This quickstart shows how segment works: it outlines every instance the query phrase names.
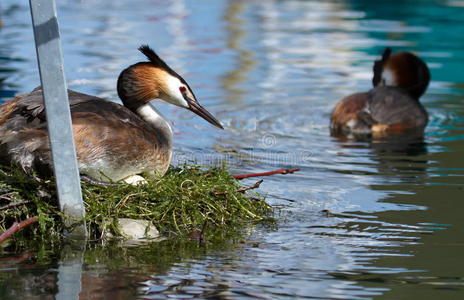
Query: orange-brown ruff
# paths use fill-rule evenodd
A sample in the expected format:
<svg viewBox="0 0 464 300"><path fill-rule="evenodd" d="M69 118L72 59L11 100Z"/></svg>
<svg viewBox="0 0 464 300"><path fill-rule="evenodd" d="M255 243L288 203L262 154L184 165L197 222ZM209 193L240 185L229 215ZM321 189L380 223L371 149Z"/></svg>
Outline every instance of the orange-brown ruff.
<svg viewBox="0 0 464 300"><path fill-rule="evenodd" d="M362 134L360 135L370 134L375 137L393 134L401 134L413 131L423 131L428 121L428 114L419 101L419 97L424 93L430 80L430 73L425 63L418 57L408 52L401 52L391 55L391 48L386 48L381 59L374 63L373 89L367 92L353 94L344 98L335 106L331 116L331 131L333 135Z"/></svg>
<svg viewBox="0 0 464 300"><path fill-rule="evenodd" d="M73 131L80 173L104 181L118 181L138 174L163 175L169 166L172 154L172 132L169 125L148 102L153 99L158 98L178 106L189 109L216 126L222 128L219 122L200 105L185 80L171 69L147 46L143 46L139 48L151 61L138 63L123 70L118 80L118 93L125 106L96 97L68 90L73 126ZM50 146L48 136L46 118L40 86L28 94L18 96L0 106L0 158L3 164L11 164L20 166L26 172L36 171L43 174L50 174L51 168Z"/></svg>

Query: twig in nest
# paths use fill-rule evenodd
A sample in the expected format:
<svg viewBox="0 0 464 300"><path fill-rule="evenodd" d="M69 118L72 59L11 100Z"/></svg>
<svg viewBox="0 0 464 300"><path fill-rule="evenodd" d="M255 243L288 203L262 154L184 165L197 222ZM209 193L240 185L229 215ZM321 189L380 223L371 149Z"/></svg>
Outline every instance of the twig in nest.
<svg viewBox="0 0 464 300"><path fill-rule="evenodd" d="M18 195L18 192L7 192L9 193L5 193L1 195L0 194L0 199L5 200L11 201L14 197L14 196Z"/></svg>
<svg viewBox="0 0 464 300"><path fill-rule="evenodd" d="M242 179L251 177L268 176L278 174L286 174L293 173L300 170L299 168L295 168L293 169L280 169L272 171L259 173L242 174L236 175L232 175L233 178L238 179Z"/></svg>
<svg viewBox="0 0 464 300"><path fill-rule="evenodd" d="M19 223L15 222L13 224L11 227L0 235L0 244L2 243L10 237L15 233L20 230L38 221L38 217L36 216L28 219Z"/></svg>
<svg viewBox="0 0 464 300"><path fill-rule="evenodd" d="M247 190L256 189L254 188L259 188L261 184L261 183L265 180L261 179L251 186L242 188L237 190L237 192L243 193L247 191Z"/></svg>
<svg viewBox="0 0 464 300"><path fill-rule="evenodd" d="M235 191L237 192L244 193L249 190L257 188L259 188L260 184L265 180L259 180L254 184L248 187L241 188ZM225 192L213 192L215 196L216 195L224 195L227 193Z"/></svg>
<svg viewBox="0 0 464 300"><path fill-rule="evenodd" d="M126 195L116 206L116 208L119 208L124 206L128 199L134 196L145 194L146 194L145 192L142 192L138 193L134 193Z"/></svg>
<svg viewBox="0 0 464 300"><path fill-rule="evenodd" d="M8 204L0 207L0 211L19 206L24 205L31 202L31 200L23 200L25 201L13 202Z"/></svg>

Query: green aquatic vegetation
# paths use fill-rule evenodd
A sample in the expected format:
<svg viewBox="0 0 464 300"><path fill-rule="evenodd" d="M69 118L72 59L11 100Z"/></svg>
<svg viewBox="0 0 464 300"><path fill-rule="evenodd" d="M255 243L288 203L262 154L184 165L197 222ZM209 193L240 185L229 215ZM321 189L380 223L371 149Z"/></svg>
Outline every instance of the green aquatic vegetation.
<svg viewBox="0 0 464 300"><path fill-rule="evenodd" d="M163 235L178 235L185 236L196 231L213 232L219 228L231 230L241 228L251 223L272 220L272 208L265 202L263 197L254 191L243 191L243 187L224 167L204 169L198 166L173 167L160 179L149 179L147 184L134 186L125 184L113 185L97 185L82 181L82 188L86 212L86 222L92 239L99 239L107 233L118 234L116 219L121 218L142 219L151 221ZM14 221L20 221L35 216L39 217L38 226L32 226L22 234L32 234L37 238L59 237L63 227L62 220L55 193L54 181L34 178L14 169L2 168L0 172L0 230L6 230ZM21 205L10 206L14 203Z"/></svg>

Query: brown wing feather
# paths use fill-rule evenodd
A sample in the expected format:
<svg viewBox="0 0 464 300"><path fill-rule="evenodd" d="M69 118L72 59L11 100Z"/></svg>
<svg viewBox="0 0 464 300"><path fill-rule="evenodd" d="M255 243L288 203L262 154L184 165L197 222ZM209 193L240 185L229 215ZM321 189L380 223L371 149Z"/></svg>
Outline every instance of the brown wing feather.
<svg viewBox="0 0 464 300"><path fill-rule="evenodd" d="M368 125L365 123L369 120L366 118L362 119L358 116L365 110L368 100L367 93L357 93L346 97L336 104L331 116L331 129L333 134L340 134L352 130L349 125L349 121L355 121L354 126L360 130L364 130L370 128L370 124Z"/></svg>
<svg viewBox="0 0 464 300"><path fill-rule="evenodd" d="M80 166L95 164L100 159L113 160L114 165L134 165L141 162L147 162L147 167L167 169L170 153L160 148L167 143L158 132L130 110L119 104L88 95L68 90L73 124L73 132ZM0 105L0 160L4 163L13 163L19 165L26 171L42 169L50 169L50 149L41 89L36 89L26 96L19 96L4 104ZM156 156L161 161L167 162L166 166L151 166L155 161Z"/></svg>

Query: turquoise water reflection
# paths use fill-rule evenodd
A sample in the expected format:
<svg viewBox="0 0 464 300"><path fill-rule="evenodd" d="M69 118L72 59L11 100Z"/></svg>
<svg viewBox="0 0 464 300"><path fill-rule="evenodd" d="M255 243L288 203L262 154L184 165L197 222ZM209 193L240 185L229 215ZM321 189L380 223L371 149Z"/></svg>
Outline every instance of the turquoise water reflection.
<svg viewBox="0 0 464 300"><path fill-rule="evenodd" d="M267 177L260 190L268 195L268 201L283 210L277 228L253 228L242 243L231 243L212 249L196 249L166 244L119 250L124 256L93 248L87 250L83 276L82 295L165 297L169 295L200 297L233 297L353 299L380 298L459 298L463 293L462 203L464 166L462 162L464 128L463 83L464 52L461 40L464 23L464 7L460 1L419 0L415 1L143 1L136 2L120 0L111 2L85 1L77 3L66 1L59 4L67 76L71 88L116 100L115 82L120 70L142 58L135 50L141 43L149 43L190 82L201 102L227 126L226 132L217 131L188 112L162 105L161 110L174 123L176 162L193 161L209 164L227 160L235 172L259 171L285 167L300 167L302 171L293 175ZM369 142L340 141L329 136L328 119L334 103L347 94L369 89L372 62L385 46L417 52L430 66L433 80L423 101L431 117L424 139ZM27 92L38 84L28 6L5 0L2 4L3 27L0 31L0 96L5 99L15 92ZM12 258L6 252L1 270L1 296L13 298L19 295L54 295L57 291L57 269L60 253L38 262L38 253ZM35 280L47 287L26 289Z"/></svg>

